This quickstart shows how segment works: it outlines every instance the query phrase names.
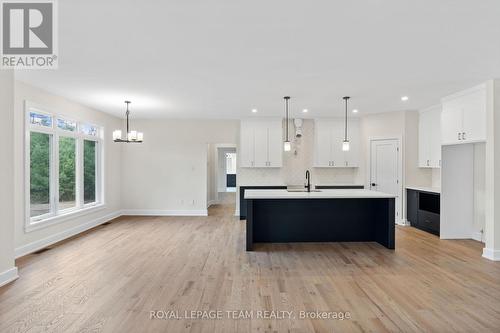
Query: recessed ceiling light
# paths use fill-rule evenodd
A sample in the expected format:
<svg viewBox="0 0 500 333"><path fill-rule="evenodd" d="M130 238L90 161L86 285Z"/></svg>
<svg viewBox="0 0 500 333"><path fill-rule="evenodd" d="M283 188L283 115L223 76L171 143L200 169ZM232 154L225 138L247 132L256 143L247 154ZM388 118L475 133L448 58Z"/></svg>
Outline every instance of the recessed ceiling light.
<svg viewBox="0 0 500 333"><path fill-rule="evenodd" d="M357 109L353 109L352 112L354 113L358 113L358 110Z"/></svg>
<svg viewBox="0 0 500 333"><path fill-rule="evenodd" d="M308 112L308 109L302 109L304 110L301 112L306 113Z"/></svg>
<svg viewBox="0 0 500 333"><path fill-rule="evenodd" d="M251 111L252 113L256 113L259 111L256 109L252 109Z"/></svg>
<svg viewBox="0 0 500 333"><path fill-rule="evenodd" d="M408 101L409 97L407 96L402 96L401 99L403 101Z"/></svg>

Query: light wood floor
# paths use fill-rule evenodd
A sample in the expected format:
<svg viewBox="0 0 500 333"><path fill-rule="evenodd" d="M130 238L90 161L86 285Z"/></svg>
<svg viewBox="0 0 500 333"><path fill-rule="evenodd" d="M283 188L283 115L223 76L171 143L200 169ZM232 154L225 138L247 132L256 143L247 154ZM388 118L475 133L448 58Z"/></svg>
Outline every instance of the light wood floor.
<svg viewBox="0 0 500 333"><path fill-rule="evenodd" d="M364 332L368 331L439 332L500 332L500 264L481 259L481 244L473 241L441 241L436 237L409 227L398 228L395 252L374 243L288 244L261 245L255 253L244 251L245 223L234 218L234 208L226 197L225 204L210 208L211 217L130 217L122 218L53 247L47 251L27 256L17 261L21 278L0 290L0 332L250 332ZM195 310L264 310L309 311L342 311L351 313L351 320L267 320L262 319L218 320L188 319L150 320L150 311L159 310Z"/></svg>

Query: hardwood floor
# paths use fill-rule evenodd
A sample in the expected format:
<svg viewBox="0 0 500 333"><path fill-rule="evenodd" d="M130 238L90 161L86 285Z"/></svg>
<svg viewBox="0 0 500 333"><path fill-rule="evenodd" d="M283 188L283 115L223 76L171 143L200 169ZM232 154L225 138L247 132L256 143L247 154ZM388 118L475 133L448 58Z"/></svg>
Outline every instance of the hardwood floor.
<svg viewBox="0 0 500 333"><path fill-rule="evenodd" d="M374 243L287 244L259 245L256 252L245 252L245 222L234 217L234 208L226 198L224 204L211 207L209 217L124 217L53 247L46 251L19 259L20 279L0 290L0 332L286 332L363 332L367 331L438 332L500 332L500 263L495 263L481 258L481 244L474 241L443 241L434 236L409 227L398 228L395 252ZM225 311L221 319L150 319L150 311L178 310L181 317L185 310L253 310L254 319L229 320ZM256 319L258 310L292 311L297 318L301 311L340 311L350 313L351 319Z"/></svg>

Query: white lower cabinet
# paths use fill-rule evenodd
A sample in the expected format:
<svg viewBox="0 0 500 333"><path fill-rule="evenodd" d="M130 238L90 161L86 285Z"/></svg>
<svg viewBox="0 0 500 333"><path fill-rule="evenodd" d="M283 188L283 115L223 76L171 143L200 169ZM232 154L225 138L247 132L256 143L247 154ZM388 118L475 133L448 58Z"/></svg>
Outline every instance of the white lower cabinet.
<svg viewBox="0 0 500 333"><path fill-rule="evenodd" d="M419 113L419 139L418 141L419 145L419 167L426 168L440 168L441 164L441 104L421 111Z"/></svg>
<svg viewBox="0 0 500 333"><path fill-rule="evenodd" d="M342 150L342 145L344 138L345 124L343 118L332 118L328 119L315 119L314 124L314 167L329 168L346 168L359 166L360 142L359 119L349 119L348 124L348 138L350 142L350 150L346 152Z"/></svg>
<svg viewBox="0 0 500 333"><path fill-rule="evenodd" d="M240 140L239 153L240 167L253 168L265 168L282 167L282 158L283 148L282 135L283 131L282 126L282 120L278 118L270 119L258 119L242 120L240 124Z"/></svg>

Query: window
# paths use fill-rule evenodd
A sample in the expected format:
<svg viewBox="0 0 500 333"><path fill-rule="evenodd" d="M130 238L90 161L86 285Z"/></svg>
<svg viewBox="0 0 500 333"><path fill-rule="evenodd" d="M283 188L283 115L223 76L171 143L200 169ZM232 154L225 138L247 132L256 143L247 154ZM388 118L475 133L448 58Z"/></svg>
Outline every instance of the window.
<svg viewBox="0 0 500 333"><path fill-rule="evenodd" d="M84 204L95 202L96 198L96 142L94 141L84 140Z"/></svg>
<svg viewBox="0 0 500 333"><path fill-rule="evenodd" d="M51 153L51 146L52 136L48 134L32 132L30 136L30 217L44 215L50 213L51 204L50 203L50 187Z"/></svg>
<svg viewBox="0 0 500 333"><path fill-rule="evenodd" d="M72 120L46 111L26 101L26 126L28 141L26 145L26 175L29 186L29 193L27 193L26 210L27 230L44 225L55 223L67 216L74 213L79 213L102 205L103 201L101 195L102 177L100 163L102 161L101 138L98 134L103 133L98 126Z"/></svg>
<svg viewBox="0 0 500 333"><path fill-rule="evenodd" d="M80 127L81 128L81 132L85 135L92 136L97 136L98 134L98 127L90 124L82 123Z"/></svg>
<svg viewBox="0 0 500 333"><path fill-rule="evenodd" d="M57 120L57 125L59 129L68 131L72 131L72 132L76 131L76 122L59 118Z"/></svg>
<svg viewBox="0 0 500 333"><path fill-rule="evenodd" d="M76 138L60 136L59 139L59 209L62 210L75 207L76 203Z"/></svg>

